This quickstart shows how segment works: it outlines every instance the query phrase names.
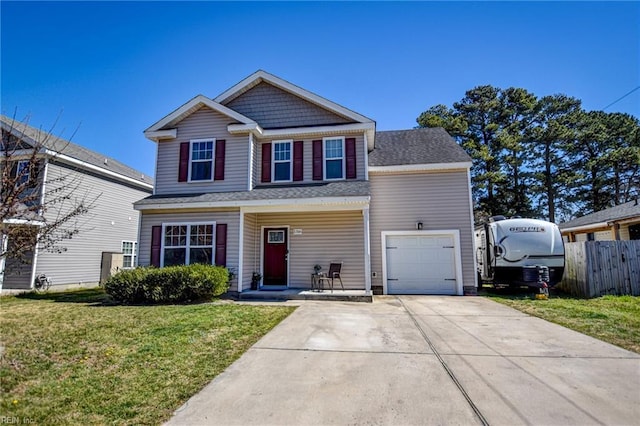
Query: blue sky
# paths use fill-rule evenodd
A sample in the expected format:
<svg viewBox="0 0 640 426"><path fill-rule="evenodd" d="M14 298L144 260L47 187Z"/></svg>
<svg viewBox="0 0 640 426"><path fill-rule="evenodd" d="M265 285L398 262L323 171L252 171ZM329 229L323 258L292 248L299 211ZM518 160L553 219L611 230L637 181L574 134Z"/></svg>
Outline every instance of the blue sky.
<svg viewBox="0 0 640 426"><path fill-rule="evenodd" d="M463 97L466 90L485 83L500 87L522 87L540 96L561 92L582 99L585 110L601 109L640 85L640 2L578 2L356 2L352 3L232 2L1 2L1 108L4 115L30 116L30 125L49 129L59 117L53 133L68 139L77 128L73 141L117 159L152 176L154 169L155 144L142 136L143 130L199 93L212 98L260 68L376 120L379 130L413 128L419 113L436 104L450 105ZM640 89L606 109L640 116Z"/></svg>

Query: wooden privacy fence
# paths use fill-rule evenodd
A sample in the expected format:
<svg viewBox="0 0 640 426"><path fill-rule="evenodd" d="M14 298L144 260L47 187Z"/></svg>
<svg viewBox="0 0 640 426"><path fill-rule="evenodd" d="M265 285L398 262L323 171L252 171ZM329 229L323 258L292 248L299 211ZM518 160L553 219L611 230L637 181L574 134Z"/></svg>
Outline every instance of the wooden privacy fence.
<svg viewBox="0 0 640 426"><path fill-rule="evenodd" d="M584 297L596 297L608 294L640 296L640 240L633 241L593 241L565 243L565 269L563 279L558 288L575 296Z"/></svg>

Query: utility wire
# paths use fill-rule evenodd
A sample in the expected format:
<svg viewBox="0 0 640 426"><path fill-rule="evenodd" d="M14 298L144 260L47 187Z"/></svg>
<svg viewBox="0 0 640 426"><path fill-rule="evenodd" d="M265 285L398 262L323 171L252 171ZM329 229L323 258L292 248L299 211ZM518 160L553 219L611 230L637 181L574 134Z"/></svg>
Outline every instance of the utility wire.
<svg viewBox="0 0 640 426"><path fill-rule="evenodd" d="M640 89L640 86L638 86L636 87L621 97L608 105L601 110L603 111L620 101L637 90Z"/></svg>

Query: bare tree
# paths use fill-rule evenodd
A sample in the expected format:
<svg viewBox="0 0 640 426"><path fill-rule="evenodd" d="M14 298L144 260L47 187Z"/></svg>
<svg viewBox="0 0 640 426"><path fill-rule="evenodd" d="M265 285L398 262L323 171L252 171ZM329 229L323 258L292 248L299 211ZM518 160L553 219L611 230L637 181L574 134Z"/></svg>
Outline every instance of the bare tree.
<svg viewBox="0 0 640 426"><path fill-rule="evenodd" d="M28 119L17 121L14 114L13 119L1 115L2 139L0 158L0 275L6 270L30 263L34 249L55 252L65 252L64 241L72 238L86 228L90 211L99 196L91 196L81 190L80 179L72 173L47 177L46 164L57 160L71 143L53 135L54 124L48 132L28 126Z"/></svg>

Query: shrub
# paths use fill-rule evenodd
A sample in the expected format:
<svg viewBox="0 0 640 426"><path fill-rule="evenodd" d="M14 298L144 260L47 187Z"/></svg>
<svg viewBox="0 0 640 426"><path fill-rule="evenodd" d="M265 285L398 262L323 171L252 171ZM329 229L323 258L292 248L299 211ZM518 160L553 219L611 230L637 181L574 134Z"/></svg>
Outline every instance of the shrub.
<svg viewBox="0 0 640 426"><path fill-rule="evenodd" d="M229 286L229 273L227 269L221 266L216 266L197 264L159 268L149 267L141 267L129 270L124 270L110 277L104 284L105 292L118 301L127 304L156 303L178 303L210 299L227 291Z"/></svg>

